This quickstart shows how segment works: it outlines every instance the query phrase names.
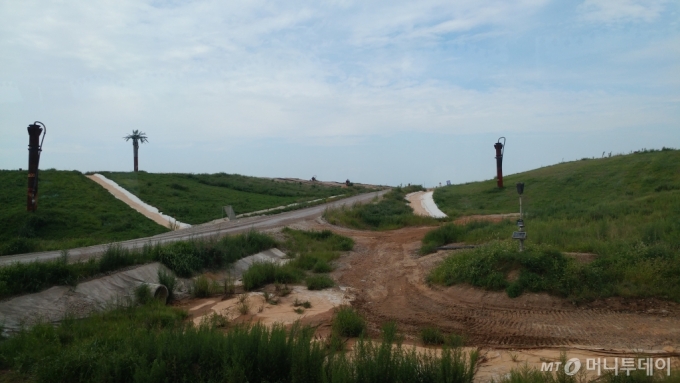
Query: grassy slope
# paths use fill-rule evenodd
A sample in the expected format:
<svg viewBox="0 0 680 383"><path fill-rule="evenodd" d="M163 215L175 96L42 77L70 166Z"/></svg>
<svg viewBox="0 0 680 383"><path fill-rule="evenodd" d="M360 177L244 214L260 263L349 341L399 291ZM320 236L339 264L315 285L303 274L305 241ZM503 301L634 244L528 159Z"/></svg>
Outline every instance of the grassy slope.
<svg viewBox="0 0 680 383"><path fill-rule="evenodd" d="M168 230L141 215L114 197L107 191L78 172L68 171L45 170L40 172L38 210L34 213L26 212L26 172L0 170L0 207L0 255L13 254L34 251L55 250L137 238L162 233Z"/></svg>
<svg viewBox="0 0 680 383"><path fill-rule="evenodd" d="M518 198L514 185L518 182L525 182L524 206L526 228L532 243L556 245L563 251L580 251L605 252L613 244L651 243L663 242L675 248L680 247L680 172L677 167L680 162L680 151L665 151L647 152L594 160L584 160L560 164L509 176L504 179L506 189L498 190L495 186L495 180L458 185L437 189L434 194L435 201L441 210L451 216L518 212Z"/></svg>
<svg viewBox="0 0 680 383"><path fill-rule="evenodd" d="M415 215L412 209L404 198L409 193L424 190L419 184L402 188L394 188L381 199L367 204L361 204L353 206L349 208L344 206L339 208L326 210L324 217L329 223L362 230L392 230L410 226L416 226L433 225L437 223L434 218Z"/></svg>
<svg viewBox="0 0 680 383"><path fill-rule="evenodd" d="M232 205L236 214L240 214L301 202L343 194L347 195L365 191L362 187L345 188L282 182L267 179L220 173L216 174L155 174L143 172L100 172L105 176L164 213L189 224L199 224L223 217L222 206Z"/></svg>
<svg viewBox="0 0 680 383"><path fill-rule="evenodd" d="M561 164L507 177L506 185L514 185L501 191L494 189L495 182L489 181L449 187L436 190L435 199L441 209L450 214L474 214L507 213L517 209L517 196L514 184L519 181L525 182L525 223L528 234L527 251L518 253L517 244L508 239L515 226L508 221L495 224L477 222L465 226L445 225L429 233L423 240L423 249L429 250L440 244L459 241L480 243L492 240L503 240L471 251L461 252L449 257L430 274L429 281L444 284L468 283L493 290L505 289L510 296L517 296L526 291L543 291L578 301L616 296L633 297L655 297L680 301L680 173L678 169L680 152L667 150ZM560 251L594 252L599 255L592 262L584 263L563 255ZM510 281L509 274L519 270L519 279Z"/></svg>

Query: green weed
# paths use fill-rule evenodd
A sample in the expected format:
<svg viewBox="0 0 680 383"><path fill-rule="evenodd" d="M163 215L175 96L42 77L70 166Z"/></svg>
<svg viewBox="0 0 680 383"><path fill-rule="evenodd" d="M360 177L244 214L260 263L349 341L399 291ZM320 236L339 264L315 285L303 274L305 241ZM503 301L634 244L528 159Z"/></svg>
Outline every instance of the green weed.
<svg viewBox="0 0 680 383"><path fill-rule="evenodd" d="M332 328L334 332L341 336L348 337L357 337L363 334L366 329L366 322L351 306L342 306L337 309L332 324Z"/></svg>
<svg viewBox="0 0 680 383"><path fill-rule="evenodd" d="M390 230L410 226L436 225L438 221L433 218L415 215L408 203L404 198L408 192L422 190L418 185L405 188L395 188L383 196L380 200L367 204L359 205L355 205L349 208L343 206L336 209L329 209L324 213L324 217L329 223L358 229L379 230Z"/></svg>
<svg viewBox="0 0 680 383"><path fill-rule="evenodd" d="M335 285L334 281L326 275L313 275L307 277L305 281L308 289L311 290L320 290L332 287Z"/></svg>

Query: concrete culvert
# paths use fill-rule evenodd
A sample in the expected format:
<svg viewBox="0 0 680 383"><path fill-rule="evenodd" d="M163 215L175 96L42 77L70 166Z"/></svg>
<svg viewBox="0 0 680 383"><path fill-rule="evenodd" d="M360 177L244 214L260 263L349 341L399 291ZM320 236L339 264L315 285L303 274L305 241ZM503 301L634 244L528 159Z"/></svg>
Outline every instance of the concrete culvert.
<svg viewBox="0 0 680 383"><path fill-rule="evenodd" d="M169 294L167 287L163 285L150 283L148 285L152 294L154 299L163 302L164 304L167 303L167 299Z"/></svg>

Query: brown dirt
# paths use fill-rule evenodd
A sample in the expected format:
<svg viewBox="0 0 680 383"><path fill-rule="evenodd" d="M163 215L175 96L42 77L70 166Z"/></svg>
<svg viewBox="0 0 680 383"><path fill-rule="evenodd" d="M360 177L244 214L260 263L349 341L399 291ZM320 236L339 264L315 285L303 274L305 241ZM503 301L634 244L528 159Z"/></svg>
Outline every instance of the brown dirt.
<svg viewBox="0 0 680 383"><path fill-rule="evenodd" d="M331 227L333 231L352 237L356 242L355 250L339 260L339 267L333 274L340 284L352 288L356 297L353 305L367 318L374 332L386 321L395 320L402 330L415 339L420 329L426 326L435 326L445 332L453 332L464 335L472 345L501 348L543 348L557 347L661 351L665 348L680 349L680 308L678 304L655 300L608 299L579 307L565 300L545 294L526 293L517 298L510 298L503 292L490 292L463 285L447 287L428 286L425 279L429 271L451 252L442 251L422 257L418 256L420 240L431 227L408 228L387 232L367 232Z"/></svg>
<svg viewBox="0 0 680 383"><path fill-rule="evenodd" d="M377 337L380 326L388 321L396 321L401 332L405 334L408 347L415 345L419 351L434 349L421 346L417 333L425 326L435 326L444 332L464 335L467 346L481 349L482 355L476 381L498 380L512 369L525 366L540 368L541 362L558 360L561 352L566 351L569 357L587 358L633 356L652 353L656 357L672 357L675 369L680 363L680 304L654 299L611 298L579 306L562 299L544 294L526 293L517 298L511 299L503 292L490 292L464 285L448 287L428 286L425 279L429 271L453 251L443 251L420 257L418 253L421 238L433 227L408 228L386 232L359 231L333 226L319 219L295 224L298 229L328 229L353 238L356 244L354 249L336 261L337 269L331 274L343 290L328 291L330 299L299 286L275 306L265 304L261 295L254 294L249 297L251 308L249 315L240 315L234 311L235 300L222 301L218 298L191 301L183 304L198 323L199 317L226 309L234 323L258 321L267 324L278 322L288 325L297 319L317 328L317 336L328 337L333 311L342 297L342 303L350 302L367 319L371 337ZM302 315L294 314L292 304L295 298L311 301L313 306Z"/></svg>
<svg viewBox="0 0 680 383"><path fill-rule="evenodd" d="M418 333L423 327L434 326L447 333L464 334L469 345L499 349L517 349L562 348L596 350L643 350L653 352L666 352L680 350L680 304L654 299L636 299L612 298L577 306L563 299L545 294L526 293L517 298L509 298L505 292L491 292L465 285L446 287L428 285L425 280L427 273L453 251L443 251L420 257L418 253L421 238L433 227L408 228L385 232L358 231L330 225L320 219L295 225L300 229L330 229L340 234L352 237L356 243L354 250L336 261L338 267L331 275L344 289L340 295L358 309L368 321L372 335L377 335L382 323L395 320L408 339L417 343ZM262 313L255 313L247 319L272 323L276 321L289 322L307 315L317 325L329 326L332 307L338 303L328 305L321 296L309 296L303 287L299 287L276 307L266 305ZM315 299L315 309L302 316L292 315L292 301L297 297L308 300ZM234 306L235 302L221 302L217 301L190 312L195 319L221 307ZM262 305L256 301L262 297L252 296L254 308ZM195 307L207 301L194 301L186 304Z"/></svg>

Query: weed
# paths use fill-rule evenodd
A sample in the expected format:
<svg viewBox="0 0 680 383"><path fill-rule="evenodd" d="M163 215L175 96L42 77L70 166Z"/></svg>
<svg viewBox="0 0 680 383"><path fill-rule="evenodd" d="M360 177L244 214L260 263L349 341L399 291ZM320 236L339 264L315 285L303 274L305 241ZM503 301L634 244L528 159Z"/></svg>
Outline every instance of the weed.
<svg viewBox="0 0 680 383"><path fill-rule="evenodd" d="M324 218L330 223L358 229L383 230L389 230L409 226L432 225L438 223L435 219L428 217L415 215L413 211L404 198L407 193L413 191L423 188L417 185L405 188L395 188L385 194L381 200L372 203L360 205L355 205L350 208L342 207L334 209L328 209L324 214Z"/></svg>
<svg viewBox="0 0 680 383"><path fill-rule="evenodd" d="M443 345L445 342L445 337L440 330L434 327L428 327L421 329L420 334L421 341L426 345Z"/></svg>
<svg viewBox="0 0 680 383"><path fill-rule="evenodd" d="M595 260L589 263L581 263L572 258L545 246L529 245L521 254L514 243L504 242L495 242L472 250L459 252L456 256L447 258L428 275L428 282L449 285L460 283L466 283L492 290L505 290L510 297L520 296L524 291L545 292L575 301L585 301L617 295L624 296L655 296L669 299L680 300L680 284L676 277L680 271L680 255L662 245L649 246L642 244L628 248L623 248L615 255L598 256ZM519 271L518 277L512 281L507 278L511 271Z"/></svg>
<svg viewBox="0 0 680 383"><path fill-rule="evenodd" d="M160 269L158 271L158 283L166 287L168 291L168 296L167 301L171 302L175 299L174 292L177 284L177 280L175 276L170 273Z"/></svg>
<svg viewBox="0 0 680 383"><path fill-rule="evenodd" d="M250 291L270 283L292 283L300 281L302 278L302 271L286 265L282 266L269 262L265 262L261 263L254 263L242 276L243 285L245 290Z"/></svg>
<svg viewBox="0 0 680 383"><path fill-rule="evenodd" d="M151 290L148 284L144 283L136 287L134 291L135 299L138 304L144 305L150 302L153 298Z"/></svg>
<svg viewBox="0 0 680 383"><path fill-rule="evenodd" d="M205 276L201 275L196 277L193 282L193 286L191 290L192 295L196 298L202 298L209 297L214 294L213 285L212 281Z"/></svg>
<svg viewBox="0 0 680 383"><path fill-rule="evenodd" d="M230 274L223 281L223 292L225 296L230 296L234 294L235 292L235 284Z"/></svg>
<svg viewBox="0 0 680 383"><path fill-rule="evenodd" d="M364 333L366 326L365 320L350 306L342 306L337 308L335 314L332 325L332 328L338 335L346 337L357 337Z"/></svg>
<svg viewBox="0 0 680 383"><path fill-rule="evenodd" d="M298 307L300 306L306 309L308 309L312 307L311 303L308 301L300 301L296 298L293 304L294 307Z"/></svg>
<svg viewBox="0 0 680 383"><path fill-rule="evenodd" d="M292 310L298 314L302 314L304 313L304 309L299 307L298 308L294 308L296 309Z"/></svg>
<svg viewBox="0 0 680 383"><path fill-rule="evenodd" d="M308 289L311 290L321 290L327 288L334 287L335 283L331 278L326 275L313 275L307 277L305 281Z"/></svg>
<svg viewBox="0 0 680 383"><path fill-rule="evenodd" d="M209 316L200 327L183 321L187 312L153 303L145 306L124 307L79 320L67 320L57 327L47 324L32 326L0 343L0 363L3 373L10 377L15 373L19 381L195 381L303 382L372 381L391 382L450 382L473 383L476 353L465 354L458 349L442 351L441 356L414 353L394 344L396 328L384 329L381 342L373 342L360 339L351 354L337 353L327 355L323 344L313 340L314 329L296 324L288 330L282 325L229 326L227 319L216 314ZM335 336L335 350L342 350L342 341ZM231 326L228 332L220 329Z"/></svg>
<svg viewBox="0 0 680 383"><path fill-rule="evenodd" d="M249 313L250 307L249 303L248 302L248 295L246 294L240 294L238 298L237 308L238 312L242 315L246 315Z"/></svg>
<svg viewBox="0 0 680 383"><path fill-rule="evenodd" d="M275 290L277 294L281 297L284 297L290 294L292 291L288 286L287 284L283 285L283 286L277 282L275 285Z"/></svg>

